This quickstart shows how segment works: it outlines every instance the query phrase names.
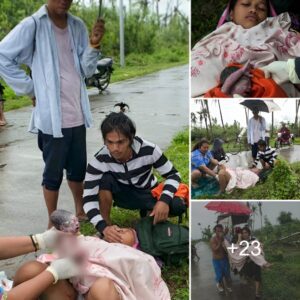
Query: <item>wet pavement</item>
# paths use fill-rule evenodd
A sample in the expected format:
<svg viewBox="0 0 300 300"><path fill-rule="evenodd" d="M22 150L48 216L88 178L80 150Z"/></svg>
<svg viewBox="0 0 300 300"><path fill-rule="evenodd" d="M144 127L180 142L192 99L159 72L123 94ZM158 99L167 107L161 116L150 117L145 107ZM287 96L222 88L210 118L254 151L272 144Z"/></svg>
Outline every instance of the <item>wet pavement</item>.
<svg viewBox="0 0 300 300"><path fill-rule="evenodd" d="M103 144L99 129L100 123L109 112L115 111L113 106L118 102L123 101L131 107L127 115L135 121L137 128L137 134L148 140L157 144L163 149L167 148L175 134L188 125L188 66L182 66L158 72L147 76L116 83L110 85L103 95L99 95L96 89L89 90L92 112L95 126L87 131L88 162ZM5 127L0 129L0 218L1 222L0 231L0 236L7 235L19 235L39 232L45 230L47 223L47 216L41 188L41 179L43 164L41 153L37 146L36 135L27 132L32 107L27 107L6 113L6 118L9 124ZM65 179L60 190L59 208L73 210L73 201Z"/></svg>
<svg viewBox="0 0 300 300"><path fill-rule="evenodd" d="M217 290L215 280L215 276L212 263L212 258L211 251L207 243L203 242L200 242L195 245L197 250L197 253L200 258L198 262L192 260L191 267L191 286L192 300L219 300L223 299L232 300L253 300L255 297L254 284L242 284L238 276L232 274L232 294L227 291L223 293L219 293Z"/></svg>

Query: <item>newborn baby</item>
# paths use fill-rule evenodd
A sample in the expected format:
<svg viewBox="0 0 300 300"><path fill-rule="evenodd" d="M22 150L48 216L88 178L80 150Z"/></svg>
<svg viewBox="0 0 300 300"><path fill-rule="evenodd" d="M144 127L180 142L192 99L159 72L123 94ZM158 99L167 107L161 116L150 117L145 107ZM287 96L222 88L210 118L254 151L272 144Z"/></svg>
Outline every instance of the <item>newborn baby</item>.
<svg viewBox="0 0 300 300"><path fill-rule="evenodd" d="M60 209L55 211L51 214L50 219L53 225L57 230L69 233L77 234L81 234L79 232L80 227L78 219L75 215L68 211ZM138 244L138 241L136 231L132 228L120 228L119 234L120 233L122 239L122 243L131 247L137 248Z"/></svg>

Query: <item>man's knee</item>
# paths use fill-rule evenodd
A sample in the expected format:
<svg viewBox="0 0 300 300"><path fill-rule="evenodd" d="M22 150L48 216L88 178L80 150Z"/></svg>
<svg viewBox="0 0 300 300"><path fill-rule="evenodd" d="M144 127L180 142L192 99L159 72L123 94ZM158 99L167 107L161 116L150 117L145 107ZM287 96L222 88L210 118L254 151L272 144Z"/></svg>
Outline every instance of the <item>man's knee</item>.
<svg viewBox="0 0 300 300"><path fill-rule="evenodd" d="M39 274L44 271L47 267L48 266L44 264L36 261L31 261L22 265L17 271L14 277L14 286L16 286L26 281L31 279Z"/></svg>

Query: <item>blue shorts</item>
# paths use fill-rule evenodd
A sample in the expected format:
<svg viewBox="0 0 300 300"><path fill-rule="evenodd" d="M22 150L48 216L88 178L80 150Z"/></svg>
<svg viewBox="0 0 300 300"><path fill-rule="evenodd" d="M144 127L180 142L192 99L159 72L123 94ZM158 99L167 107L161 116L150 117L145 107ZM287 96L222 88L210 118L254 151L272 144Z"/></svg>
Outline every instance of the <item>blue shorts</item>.
<svg viewBox="0 0 300 300"><path fill-rule="evenodd" d="M62 129L63 138L55 138L51 135L45 134L40 131L38 133L38 145L43 154L43 158L45 165L42 184L46 189L55 191L59 190L63 177L63 170L66 169L66 176L69 181L82 182L85 176L87 162L86 153L86 129L84 125L76 127Z"/></svg>
<svg viewBox="0 0 300 300"><path fill-rule="evenodd" d="M215 278L217 283L223 282L222 281L223 277L228 278L230 277L230 268L227 256L222 259L214 259L212 260L214 269L215 271L216 278Z"/></svg>

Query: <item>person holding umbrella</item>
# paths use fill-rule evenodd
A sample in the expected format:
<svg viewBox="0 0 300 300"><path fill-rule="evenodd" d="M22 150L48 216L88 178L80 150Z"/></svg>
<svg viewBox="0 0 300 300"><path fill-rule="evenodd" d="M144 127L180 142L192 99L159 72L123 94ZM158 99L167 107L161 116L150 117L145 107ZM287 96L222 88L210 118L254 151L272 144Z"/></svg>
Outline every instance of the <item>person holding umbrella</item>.
<svg viewBox="0 0 300 300"><path fill-rule="evenodd" d="M265 140L266 124L265 118L259 115L259 110L256 106L252 109L253 117L249 120L247 128L247 135L248 143L251 147L252 155L253 160L255 160L257 156L258 150L258 141L262 139L263 140Z"/></svg>

